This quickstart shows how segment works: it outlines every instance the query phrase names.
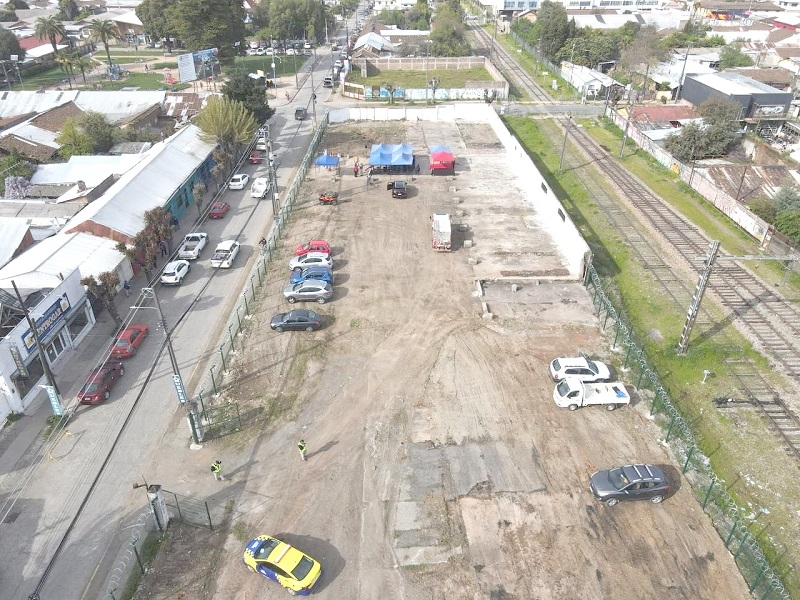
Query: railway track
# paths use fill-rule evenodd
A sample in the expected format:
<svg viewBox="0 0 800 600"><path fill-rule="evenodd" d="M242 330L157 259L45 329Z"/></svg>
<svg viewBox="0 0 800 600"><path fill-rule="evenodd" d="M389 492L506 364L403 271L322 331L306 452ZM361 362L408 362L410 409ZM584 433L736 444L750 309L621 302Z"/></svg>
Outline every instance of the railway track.
<svg viewBox="0 0 800 600"><path fill-rule="evenodd" d="M490 51L493 64L497 67L506 78L510 78L518 87L522 89L536 102L547 104L554 104L553 100L528 72L520 67L517 63L505 50L500 44L495 43L490 35L481 27L476 24L472 24L471 29L479 45Z"/></svg>
<svg viewBox="0 0 800 600"><path fill-rule="evenodd" d="M800 381L800 310L724 253L720 253L709 281L709 288L729 314L722 323L701 307L695 325L695 341L712 336L725 336L724 344L732 348L737 344L725 335L722 327L726 321L736 321L748 336L758 341L790 377ZM650 224L698 275L704 264L696 259L707 254L710 242L694 225L670 209L641 182L620 165L582 129L571 127L569 134L573 142L618 189ZM595 174L578 166L586 163L585 159L570 151L567 156L567 164L572 166L574 173L592 193L596 203L636 255L640 264L650 272L663 291L680 310L687 310L695 291L693 282L687 282L664 257L661 251L636 219L620 206L617 199L608 196L594 183ZM800 420L789 408L755 365L742 357L725 361L730 374L737 382L748 403L758 406L771 427L782 441L786 452L800 459ZM491 50L492 60L538 103L554 104L547 92L526 72L519 67L511 56L481 28L473 25L472 29L478 43ZM557 119L563 128L570 127L569 118Z"/></svg>

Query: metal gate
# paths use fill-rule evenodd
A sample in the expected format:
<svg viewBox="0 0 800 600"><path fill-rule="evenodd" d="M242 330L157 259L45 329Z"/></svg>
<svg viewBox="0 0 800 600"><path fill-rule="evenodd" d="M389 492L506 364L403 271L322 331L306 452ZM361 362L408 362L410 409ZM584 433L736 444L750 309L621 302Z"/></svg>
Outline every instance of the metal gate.
<svg viewBox="0 0 800 600"><path fill-rule="evenodd" d="M213 528L210 513L207 502L193 498L177 494L163 489L163 496L171 518L176 519L188 524L200 527L208 527L211 531Z"/></svg>

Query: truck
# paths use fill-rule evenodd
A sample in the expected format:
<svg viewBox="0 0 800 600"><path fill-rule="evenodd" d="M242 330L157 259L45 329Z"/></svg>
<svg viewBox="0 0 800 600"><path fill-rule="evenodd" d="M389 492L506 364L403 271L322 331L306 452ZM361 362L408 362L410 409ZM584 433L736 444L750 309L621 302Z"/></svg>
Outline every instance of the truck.
<svg viewBox="0 0 800 600"><path fill-rule="evenodd" d="M630 404L630 396L623 384L619 382L605 383L586 383L575 378L567 377L557 384L553 393L553 398L557 406L575 410L579 407L591 405L604 405L610 412L621 405Z"/></svg>
<svg viewBox="0 0 800 600"><path fill-rule="evenodd" d="M185 236L178 252L178 258L185 260L193 260L197 259L207 243L208 237L208 233L190 233Z"/></svg>
<svg viewBox="0 0 800 600"><path fill-rule="evenodd" d="M432 245L435 250L451 251L451 229L450 214L436 213L431 216L432 226Z"/></svg>

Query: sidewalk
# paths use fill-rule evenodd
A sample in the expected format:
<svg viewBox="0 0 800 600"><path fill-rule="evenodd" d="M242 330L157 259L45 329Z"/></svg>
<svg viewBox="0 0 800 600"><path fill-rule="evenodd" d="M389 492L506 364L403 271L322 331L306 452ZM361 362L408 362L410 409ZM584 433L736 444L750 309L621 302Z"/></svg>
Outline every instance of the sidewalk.
<svg viewBox="0 0 800 600"><path fill-rule="evenodd" d="M17 486L17 476L37 460L44 447L47 440L42 434L48 424L47 420L53 413L51 406L44 389L40 389L38 396L32 401L18 420L5 423L0 430L0 494L8 492ZM62 361L53 367L53 373L61 393L62 403L65 413L74 407L75 398L91 368L99 363L105 356L116 330L115 323L106 309L96 316L96 322L90 333L79 346L67 354ZM120 315L124 319L135 300L134 296L126 297L121 291L117 296L115 302ZM134 284L135 289L138 282L144 285L144 275L139 275Z"/></svg>

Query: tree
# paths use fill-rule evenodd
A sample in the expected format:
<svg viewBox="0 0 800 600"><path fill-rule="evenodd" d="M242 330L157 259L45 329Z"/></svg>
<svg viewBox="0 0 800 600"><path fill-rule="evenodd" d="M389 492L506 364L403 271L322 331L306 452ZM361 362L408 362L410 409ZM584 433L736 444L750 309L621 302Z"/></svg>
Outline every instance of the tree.
<svg viewBox="0 0 800 600"><path fill-rule="evenodd" d="M74 155L83 155L101 153L106 153L111 148L118 138L118 131L107 119L103 114L91 110L81 115L66 120L61 131L56 137L55 141L60 145L59 154L66 159Z"/></svg>
<svg viewBox="0 0 800 600"><path fill-rule="evenodd" d="M6 5L7 10L29 10L30 8L28 4L23 0L9 0Z"/></svg>
<svg viewBox="0 0 800 600"><path fill-rule="evenodd" d="M782 186L776 193L773 199L776 211L781 212L788 210L800 210L800 193L794 186Z"/></svg>
<svg viewBox="0 0 800 600"><path fill-rule="evenodd" d="M35 167L21 154L16 150L12 150L9 155L0 158L0 173L2 173L0 180L0 196L5 196L6 191L5 186L6 178L11 177L21 177L29 181L35 171Z"/></svg>
<svg viewBox="0 0 800 600"><path fill-rule="evenodd" d="M778 212L775 201L774 199L765 197L757 197L748 202L747 207L750 210L759 217L768 223L774 223L776 217Z"/></svg>
<svg viewBox="0 0 800 600"><path fill-rule="evenodd" d="M790 238L795 244L800 244L800 209L792 209L779 212L776 217L774 224L778 231Z"/></svg>
<svg viewBox="0 0 800 600"><path fill-rule="evenodd" d="M96 19L91 22L87 28L90 34L90 39L101 42L105 49L107 56L109 66L113 65L109 48L109 40L117 38L119 34L116 24L110 20L102 20Z"/></svg>
<svg viewBox="0 0 800 600"><path fill-rule="evenodd" d="M631 75L644 71L642 83L642 88L646 91L649 85L649 72L652 67L665 59L668 53L661 40L655 27L650 25L640 28L630 45L622 51L619 65Z"/></svg>
<svg viewBox="0 0 800 600"><path fill-rule="evenodd" d="M198 216L201 217L202 216L203 208L204 201L207 190L206 185L201 181L197 181L192 187L192 194L194 198L198 211Z"/></svg>
<svg viewBox="0 0 800 600"><path fill-rule="evenodd" d="M87 294L96 298L106 307L113 319L117 329L122 327L123 322L114 303L114 299L117 293L117 287L120 283L119 278L116 272L104 272L99 274L97 280L92 276L88 276L81 279L80 283L85 286L87 290Z"/></svg>
<svg viewBox="0 0 800 600"><path fill-rule="evenodd" d="M196 116L194 122L201 130L201 138L206 141L216 143L225 151L232 155L237 146L247 144L254 134L257 128L257 124L252 112L247 109L242 102L225 97L221 98L213 96L208 99L206 107Z"/></svg>
<svg viewBox="0 0 800 600"><path fill-rule="evenodd" d="M70 118L65 120L60 131L55 140L60 146L58 153L64 160L68 160L72 155L87 155L92 154L93 145L88 135L80 126L80 118Z"/></svg>
<svg viewBox="0 0 800 600"><path fill-rule="evenodd" d="M72 66L80 71L85 85L87 84L86 77L86 71L92 68L93 64L91 59L76 52L72 56Z"/></svg>
<svg viewBox="0 0 800 600"><path fill-rule="evenodd" d="M703 119L702 124L694 122L688 124L681 128L680 133L669 136L664 142L665 148L679 160L688 161L712 157L718 157L727 154L740 139L739 128L739 121L741 108L738 104L719 98L711 98L698 106L698 112Z"/></svg>
<svg viewBox="0 0 800 600"><path fill-rule="evenodd" d="M10 10L6 10L0 9L0 22L8 22L12 23L18 20L15 12Z"/></svg>
<svg viewBox="0 0 800 600"><path fill-rule="evenodd" d="M19 42L14 33L6 29L0 29L0 60L10 60L11 55L17 55L18 61L22 61L25 55L25 51L20 46Z"/></svg>
<svg viewBox="0 0 800 600"><path fill-rule="evenodd" d="M144 213L144 228L134 236L132 244L120 242L116 245L116 249L127 257L132 263L140 266L145 272L148 281L152 279L152 272L159 249L159 242L163 241L171 248L172 229L171 231L172 217L171 213L162 207L158 207Z"/></svg>
<svg viewBox="0 0 800 600"><path fill-rule="evenodd" d="M232 63L235 55L234 43L243 40L245 36L244 20L246 15L241 1L231 0L182 0L177 3L173 2L168 5L165 16L171 23L176 34L191 51L218 48L220 61L224 63Z"/></svg>
<svg viewBox="0 0 800 600"><path fill-rule="evenodd" d="M537 14L537 20L534 27L534 32L543 54L550 59L554 59L560 49L564 46L566 41L570 36L570 25L564 5L559 2L554 2L550 0L545 0L541 5Z"/></svg>
<svg viewBox="0 0 800 600"><path fill-rule="evenodd" d="M312 0L271 0L269 4L269 28L272 36L279 39L290 39L304 37L315 40L325 29L326 12L322 3Z"/></svg>
<svg viewBox="0 0 800 600"><path fill-rule="evenodd" d="M59 16L62 20L69 21L75 21L80 11L75 0L58 0L59 12Z"/></svg>
<svg viewBox="0 0 800 600"><path fill-rule="evenodd" d="M61 20L54 16L48 16L46 17L38 17L34 24L34 34L40 39L48 39L53 49L53 54L57 55L58 50L57 45L58 38L66 37L66 31Z"/></svg>
<svg viewBox="0 0 800 600"><path fill-rule="evenodd" d="M738 67L743 67L752 66L754 62L751 57L743 53L739 46L727 45L721 49L720 54L719 69L722 70Z"/></svg>
<svg viewBox="0 0 800 600"><path fill-rule="evenodd" d="M159 40L164 39L167 50L171 53L172 47L172 40L175 36L175 31L171 21L166 18L169 6L173 4L173 0L143 0L135 9L136 14L142 23L144 31L150 35L153 39ZM262 1L259 5L264 4L268 3Z"/></svg>
<svg viewBox="0 0 800 600"><path fill-rule="evenodd" d="M256 120L260 123L265 122L272 115L274 111L270 109L264 88L257 81L250 77L244 69L237 69L229 74L229 79L221 88L224 95L228 99L240 102L248 110L254 114Z"/></svg>
<svg viewBox="0 0 800 600"><path fill-rule="evenodd" d="M469 54L469 46L466 40L463 22L463 12L457 4L454 8L453 3L445 2L439 6L432 24L430 37L431 43L430 54L436 56L461 56Z"/></svg>

